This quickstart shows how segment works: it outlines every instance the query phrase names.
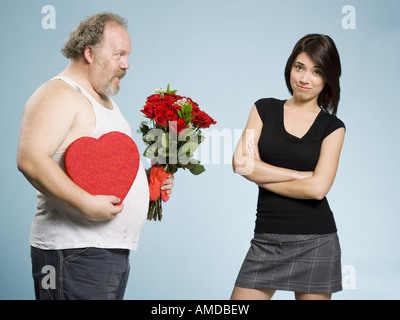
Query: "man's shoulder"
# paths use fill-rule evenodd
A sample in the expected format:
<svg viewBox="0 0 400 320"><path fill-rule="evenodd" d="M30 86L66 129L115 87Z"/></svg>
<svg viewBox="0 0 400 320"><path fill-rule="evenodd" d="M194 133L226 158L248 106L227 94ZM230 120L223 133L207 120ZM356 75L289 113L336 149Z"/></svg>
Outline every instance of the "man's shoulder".
<svg viewBox="0 0 400 320"><path fill-rule="evenodd" d="M41 86L36 90L35 94L39 97L43 99L50 99L57 103L61 101L61 103L65 101L65 99L70 100L72 99L73 101L77 100L86 101L85 97L79 92L64 81L57 79L52 79Z"/></svg>
<svg viewBox="0 0 400 320"><path fill-rule="evenodd" d="M81 104L88 103L87 99L80 93L75 89L63 81L61 80L55 79L47 82L40 86L27 101L27 105L34 105L38 104L41 105L45 105L50 104L54 106L63 106L67 104L72 107L72 106Z"/></svg>

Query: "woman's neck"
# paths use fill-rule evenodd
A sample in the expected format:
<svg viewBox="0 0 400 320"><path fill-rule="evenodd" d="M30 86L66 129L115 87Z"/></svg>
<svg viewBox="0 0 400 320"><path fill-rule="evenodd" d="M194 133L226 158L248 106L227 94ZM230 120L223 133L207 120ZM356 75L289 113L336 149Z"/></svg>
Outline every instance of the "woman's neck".
<svg viewBox="0 0 400 320"><path fill-rule="evenodd" d="M303 100L296 98L298 97L293 96L292 98L286 101L286 106L290 108L296 108L300 110L314 112L319 112L321 108L319 106L317 102L318 101L318 97L314 99L310 100Z"/></svg>

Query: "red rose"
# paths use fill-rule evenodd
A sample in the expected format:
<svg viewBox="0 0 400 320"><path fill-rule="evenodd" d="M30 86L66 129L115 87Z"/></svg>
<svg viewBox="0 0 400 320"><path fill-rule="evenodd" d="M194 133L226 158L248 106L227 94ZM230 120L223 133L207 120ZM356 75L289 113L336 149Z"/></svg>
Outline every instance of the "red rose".
<svg viewBox="0 0 400 320"><path fill-rule="evenodd" d="M167 111L165 106L161 105L160 105L155 108L155 113L154 120L159 124L162 126L167 126L168 124L168 119L166 113Z"/></svg>
<svg viewBox="0 0 400 320"><path fill-rule="evenodd" d="M167 120L170 121L174 121L178 120L178 116L176 111L175 108L173 108L169 107L166 111Z"/></svg>
<svg viewBox="0 0 400 320"><path fill-rule="evenodd" d="M176 121L171 121L169 124L170 128L175 132L179 134L182 134L184 129L188 126L187 125L184 120L183 118L178 118L178 120Z"/></svg>
<svg viewBox="0 0 400 320"><path fill-rule="evenodd" d="M207 128L211 125L216 123L217 122L206 113L200 110L197 113L196 117L193 120L193 125L198 127L199 128Z"/></svg>
<svg viewBox="0 0 400 320"><path fill-rule="evenodd" d="M191 112L192 116L196 117L198 112L200 111L200 110L197 103L192 100L189 98L188 97L188 101L189 99L188 104L189 102L192 106L192 110Z"/></svg>
<svg viewBox="0 0 400 320"><path fill-rule="evenodd" d="M182 108L179 104L175 103L174 102L173 107L175 110L182 110Z"/></svg>
<svg viewBox="0 0 400 320"><path fill-rule="evenodd" d="M161 95L157 94L156 94L149 96L147 99L146 104L152 105L155 106L155 105L160 103L162 100L162 99Z"/></svg>
<svg viewBox="0 0 400 320"><path fill-rule="evenodd" d="M168 122L170 121L174 121L178 120L178 116L175 108L170 105L166 104L160 104L156 106L155 112L155 116L154 118L157 123L163 126L168 126Z"/></svg>
<svg viewBox="0 0 400 320"><path fill-rule="evenodd" d="M147 103L141 111L143 113L149 118L154 118L154 105L150 104Z"/></svg>
<svg viewBox="0 0 400 320"><path fill-rule="evenodd" d="M180 96L175 94L165 94L163 98L162 97L163 103L164 103L168 105L168 106L172 106L175 102L183 98L183 97Z"/></svg>

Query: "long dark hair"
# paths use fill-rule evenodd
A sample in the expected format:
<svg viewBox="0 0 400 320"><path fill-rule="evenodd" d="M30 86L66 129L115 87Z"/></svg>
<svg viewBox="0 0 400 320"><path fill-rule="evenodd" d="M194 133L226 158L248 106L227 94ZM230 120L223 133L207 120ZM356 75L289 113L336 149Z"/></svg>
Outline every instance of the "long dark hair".
<svg viewBox="0 0 400 320"><path fill-rule="evenodd" d="M336 116L339 101L340 99L340 83L339 79L341 75L341 65L338 51L334 42L329 36L318 34L309 34L298 41L293 50L287 62L285 69L285 76L286 84L291 94L293 95L293 90L290 84L290 72L297 56L305 51L310 57L322 70L326 83L324 88L320 94L317 103L322 109Z"/></svg>

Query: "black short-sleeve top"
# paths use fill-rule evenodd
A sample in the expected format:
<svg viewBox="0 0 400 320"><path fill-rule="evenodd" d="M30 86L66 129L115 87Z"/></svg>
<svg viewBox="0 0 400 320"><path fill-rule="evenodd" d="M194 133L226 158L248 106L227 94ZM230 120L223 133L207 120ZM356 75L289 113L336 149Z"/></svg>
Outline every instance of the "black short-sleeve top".
<svg viewBox="0 0 400 320"><path fill-rule="evenodd" d="M345 127L344 123L335 116L321 110L310 128L304 136L300 138L292 135L285 130L283 116L285 100L279 100L271 98L259 99L255 104L259 115L263 123L263 127L258 144L260 157L262 161L275 166L301 171L314 171L318 161L322 142L331 133L341 127ZM260 187L257 206L257 215L255 233L305 234L324 234L336 232L336 226L332 212L326 198L319 200L310 200L296 199L279 195Z"/></svg>

